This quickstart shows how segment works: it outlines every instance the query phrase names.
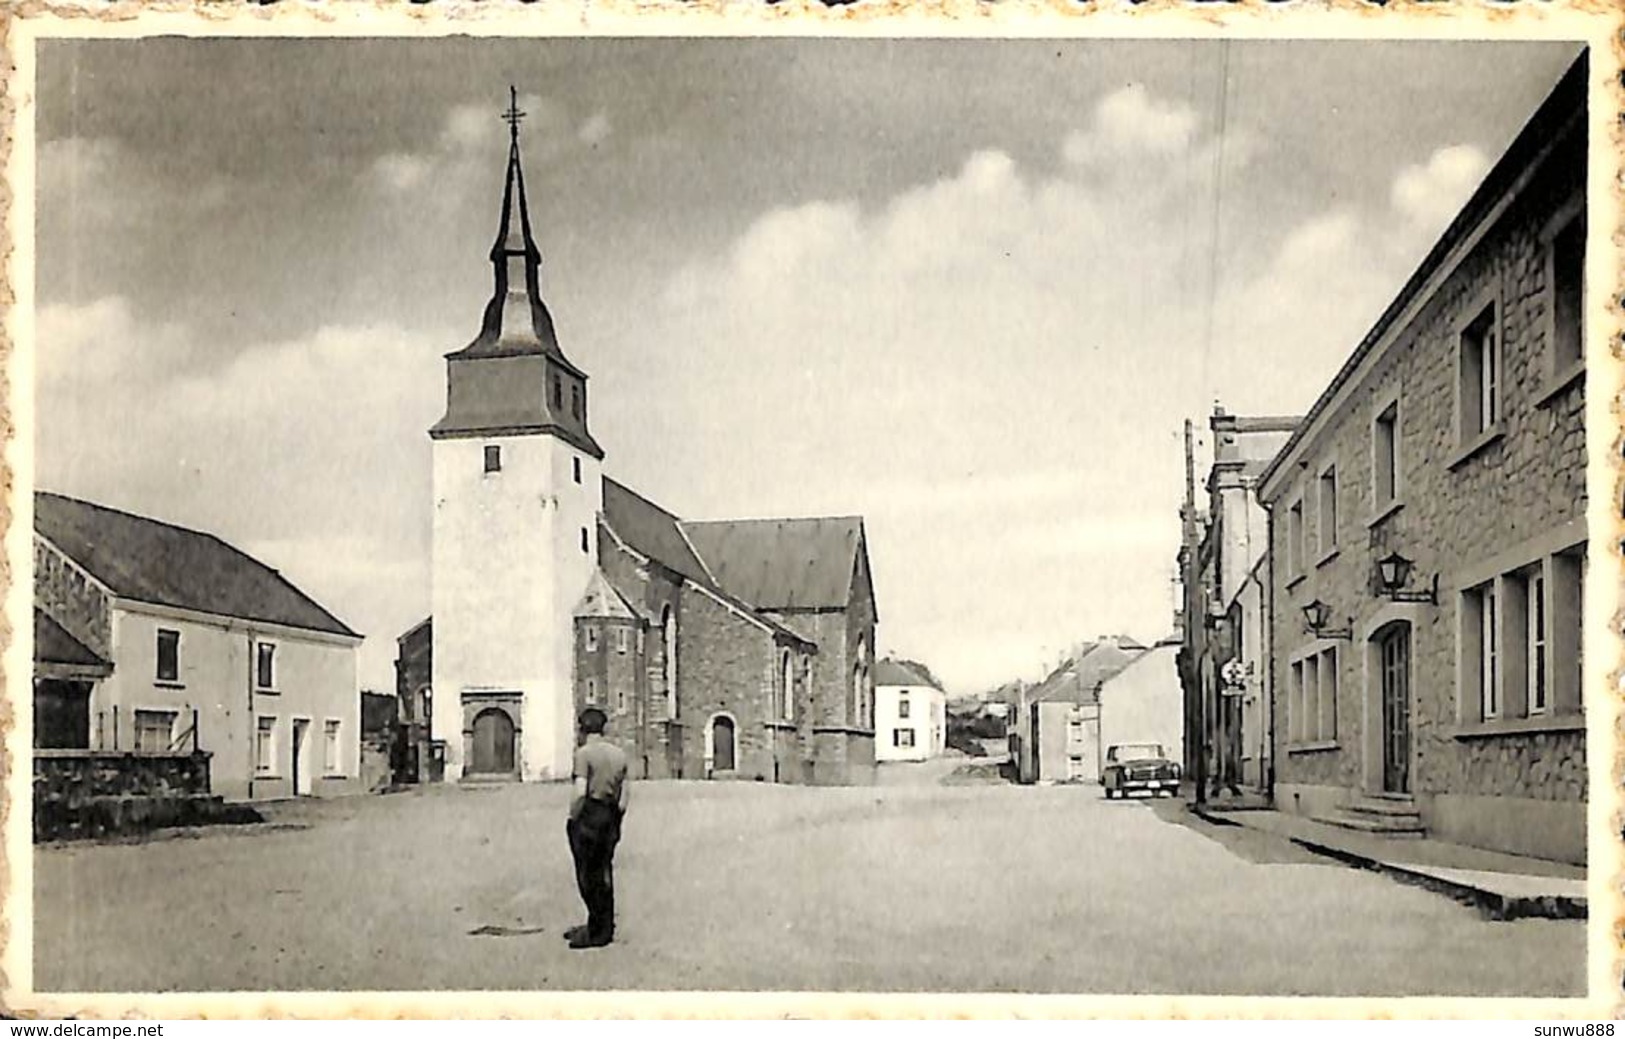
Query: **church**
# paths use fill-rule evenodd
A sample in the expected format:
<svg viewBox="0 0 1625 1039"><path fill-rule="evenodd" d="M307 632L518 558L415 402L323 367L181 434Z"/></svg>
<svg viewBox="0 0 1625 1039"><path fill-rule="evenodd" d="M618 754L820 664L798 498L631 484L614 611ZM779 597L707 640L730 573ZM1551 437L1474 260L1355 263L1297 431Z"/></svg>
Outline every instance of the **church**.
<svg viewBox="0 0 1625 1039"><path fill-rule="evenodd" d="M570 776L578 712L595 704L610 717L608 737L624 747L635 778L722 778L829 785L871 783L874 775L874 636L877 614L861 516L687 522L603 473L605 452L589 430L588 376L565 356L540 288L540 256L529 222L515 105L506 115L512 130L498 234L490 254L494 284L479 333L469 345L448 355L446 414L432 427L433 517L431 616L398 638L397 685L403 703L428 721L428 744L444 762L444 780L561 780Z"/></svg>

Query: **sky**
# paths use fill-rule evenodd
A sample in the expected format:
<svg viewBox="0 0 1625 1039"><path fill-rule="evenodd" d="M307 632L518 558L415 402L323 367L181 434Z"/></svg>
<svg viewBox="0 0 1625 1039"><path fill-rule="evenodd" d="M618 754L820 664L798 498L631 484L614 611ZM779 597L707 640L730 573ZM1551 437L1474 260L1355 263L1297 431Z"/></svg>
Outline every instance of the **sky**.
<svg viewBox="0 0 1625 1039"><path fill-rule="evenodd" d="M956 694L1042 674L1068 644L1114 632L1149 642L1170 632L1183 479L1182 421L1211 413L1302 414L1581 49L1569 43L747 39L150 40L43 41L39 55L36 341L36 485L213 532L272 565L361 633L362 685L391 690L396 637L428 613L431 510L429 429L445 407L444 355L472 340L492 285L487 253L497 231L509 84L520 91L524 162L544 288L566 355L589 374L592 423L609 474L686 518L862 514L877 588L879 649L926 662Z"/></svg>

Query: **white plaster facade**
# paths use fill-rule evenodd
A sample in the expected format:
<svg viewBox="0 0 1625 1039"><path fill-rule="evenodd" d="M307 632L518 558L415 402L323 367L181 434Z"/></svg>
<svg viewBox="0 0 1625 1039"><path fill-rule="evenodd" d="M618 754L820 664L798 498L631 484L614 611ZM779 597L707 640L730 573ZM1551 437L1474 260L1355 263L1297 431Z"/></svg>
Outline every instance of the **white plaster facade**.
<svg viewBox="0 0 1625 1039"><path fill-rule="evenodd" d="M942 755L946 745L946 693L929 685L877 685L875 689L875 755L877 761L918 761ZM907 704L907 717L903 717L903 704Z"/></svg>
<svg viewBox="0 0 1625 1039"><path fill-rule="evenodd" d="M1183 760L1183 693L1177 666L1178 642L1164 642L1147 651L1103 684L1099 691L1099 742L1101 757L1114 745L1160 743L1167 758L1177 762Z"/></svg>
<svg viewBox="0 0 1625 1039"><path fill-rule="evenodd" d="M519 694L515 767L522 780L569 779L574 743L572 676L573 612L597 567L597 518L602 507L602 478L599 460L546 432L504 436L471 436L436 439L433 443L434 511L432 565L434 732L445 740L447 781L465 778L469 718L464 706L486 694ZM487 472L486 448L500 449L500 468Z"/></svg>

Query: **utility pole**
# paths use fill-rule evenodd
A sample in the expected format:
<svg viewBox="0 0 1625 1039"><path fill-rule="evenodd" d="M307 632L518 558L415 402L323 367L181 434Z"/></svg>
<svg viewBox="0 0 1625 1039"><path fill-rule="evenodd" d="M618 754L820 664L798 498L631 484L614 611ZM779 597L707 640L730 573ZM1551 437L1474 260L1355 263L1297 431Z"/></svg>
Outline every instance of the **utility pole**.
<svg viewBox="0 0 1625 1039"><path fill-rule="evenodd" d="M1205 692L1203 685L1201 664L1205 634L1205 606L1199 584L1199 560L1200 535L1196 512L1194 442L1193 423L1187 418L1184 423L1185 470L1186 486L1183 529L1184 555L1184 592L1185 602L1184 625L1190 683L1187 702L1193 714L1191 729L1196 741L1192 761L1196 805L1206 804L1206 741Z"/></svg>

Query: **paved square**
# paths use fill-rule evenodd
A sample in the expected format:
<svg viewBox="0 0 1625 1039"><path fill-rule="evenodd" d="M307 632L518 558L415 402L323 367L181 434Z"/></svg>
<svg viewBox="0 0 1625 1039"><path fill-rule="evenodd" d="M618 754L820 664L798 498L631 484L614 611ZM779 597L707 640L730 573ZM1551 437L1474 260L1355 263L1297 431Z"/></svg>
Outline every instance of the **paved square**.
<svg viewBox="0 0 1625 1039"><path fill-rule="evenodd" d="M1232 831L1203 833L1160 817L1144 800L1104 802L1095 786L909 785L831 789L670 782L637 784L618 863L619 939L611 948L572 953L560 933L582 919L562 830L568 789L550 785L449 788L279 807L270 826L210 830L138 844L43 847L36 852L36 989L43 991L635 989L1390 995L1412 994L1577 995L1584 993L1585 925L1566 921L1491 922L1441 896L1318 859L1270 836Z"/></svg>

